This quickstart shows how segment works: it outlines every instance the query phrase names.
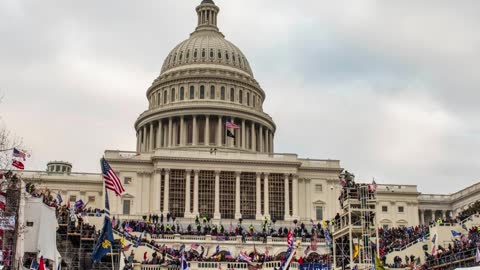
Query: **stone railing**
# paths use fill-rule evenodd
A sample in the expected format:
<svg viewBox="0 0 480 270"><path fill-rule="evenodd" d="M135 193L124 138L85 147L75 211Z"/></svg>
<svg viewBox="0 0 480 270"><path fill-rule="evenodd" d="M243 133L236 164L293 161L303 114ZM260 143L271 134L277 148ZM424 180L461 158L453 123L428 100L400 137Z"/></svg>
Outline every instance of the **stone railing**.
<svg viewBox="0 0 480 270"><path fill-rule="evenodd" d="M248 263L242 262L203 262L189 261L188 264L189 268L193 270L201 269L204 270L216 270L220 269L233 270L244 270L248 269ZM179 270L181 266L175 265L163 266L157 265L135 264L133 269L144 270ZM262 269L271 270L275 269L279 269L281 262L279 261L264 262ZM299 269L299 264L294 262L290 264L290 269L295 269L295 270Z"/></svg>

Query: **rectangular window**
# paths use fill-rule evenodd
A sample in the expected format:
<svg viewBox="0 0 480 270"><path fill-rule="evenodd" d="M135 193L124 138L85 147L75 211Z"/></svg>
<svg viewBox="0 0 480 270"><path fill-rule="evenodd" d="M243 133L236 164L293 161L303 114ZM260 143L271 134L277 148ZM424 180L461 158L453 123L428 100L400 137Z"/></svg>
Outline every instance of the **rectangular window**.
<svg viewBox="0 0 480 270"><path fill-rule="evenodd" d="M69 199L70 202L75 202L76 200L76 196L75 195L71 195Z"/></svg>
<svg viewBox="0 0 480 270"><path fill-rule="evenodd" d="M253 106L255 109L256 105L256 97L257 96L253 95Z"/></svg>
<svg viewBox="0 0 480 270"><path fill-rule="evenodd" d="M215 92L215 86L211 86L210 93L210 99L215 99L215 94L216 90Z"/></svg>
<svg viewBox="0 0 480 270"><path fill-rule="evenodd" d="M250 94L251 93L247 92L246 103L247 101L247 106L250 106Z"/></svg>
<svg viewBox="0 0 480 270"><path fill-rule="evenodd" d="M230 91L230 101L233 102L235 101L235 92L234 88L231 88Z"/></svg>
<svg viewBox="0 0 480 270"><path fill-rule="evenodd" d="M320 184L316 184L315 187L315 191L318 192L322 192L323 190L323 186Z"/></svg>
<svg viewBox="0 0 480 270"><path fill-rule="evenodd" d="M181 87L180 90L180 100L182 100L183 102L185 94L184 91L185 93L184 88L184 87Z"/></svg>
<svg viewBox="0 0 480 270"><path fill-rule="evenodd" d="M382 212L388 212L388 207L386 206L382 206Z"/></svg>
<svg viewBox="0 0 480 270"><path fill-rule="evenodd" d="M126 215L130 215L130 208L131 204L130 206L131 201L129 200L124 200L123 203L123 214Z"/></svg>
<svg viewBox="0 0 480 270"><path fill-rule="evenodd" d="M175 89L173 88L172 87L171 94L171 102L174 102L175 101L176 93Z"/></svg>
<svg viewBox="0 0 480 270"><path fill-rule="evenodd" d="M132 182L132 178L130 177L125 177L124 180L124 184L128 185L129 184Z"/></svg>
<svg viewBox="0 0 480 270"><path fill-rule="evenodd" d="M316 207L316 220L323 220L323 207Z"/></svg>
<svg viewBox="0 0 480 270"><path fill-rule="evenodd" d="M399 206L398 208L398 212L400 213L404 213L404 207L403 206Z"/></svg>
<svg viewBox="0 0 480 270"><path fill-rule="evenodd" d="M90 203L94 203L96 198L94 197L96 196L90 196L89 195L88 200Z"/></svg>

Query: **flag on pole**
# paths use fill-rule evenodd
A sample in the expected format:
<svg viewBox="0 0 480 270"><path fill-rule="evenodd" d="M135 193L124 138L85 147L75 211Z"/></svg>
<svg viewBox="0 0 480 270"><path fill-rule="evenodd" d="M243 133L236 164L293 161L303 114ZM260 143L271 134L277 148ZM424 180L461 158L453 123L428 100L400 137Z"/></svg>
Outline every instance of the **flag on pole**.
<svg viewBox="0 0 480 270"><path fill-rule="evenodd" d="M61 196L60 193L57 193L57 200L59 205L61 205L63 201Z"/></svg>
<svg viewBox="0 0 480 270"><path fill-rule="evenodd" d="M229 128L236 129L240 129L240 127L234 123L230 117L229 116L226 120L226 127Z"/></svg>
<svg viewBox="0 0 480 270"><path fill-rule="evenodd" d="M38 270L45 270L45 268L44 259L42 255L40 258Z"/></svg>
<svg viewBox="0 0 480 270"><path fill-rule="evenodd" d="M453 237L460 236L463 234L454 230L451 230L452 235Z"/></svg>
<svg viewBox="0 0 480 270"><path fill-rule="evenodd" d="M26 158L26 154L22 151L19 150L15 148L13 150L13 157L22 158L25 162Z"/></svg>
<svg viewBox="0 0 480 270"><path fill-rule="evenodd" d="M103 157L101 161L103 177L105 183L105 187L110 190L114 192L116 196L119 196L125 192L125 190L121 183L120 179L118 177L108 163Z"/></svg>
<svg viewBox="0 0 480 270"><path fill-rule="evenodd" d="M84 204L82 200L81 199L77 201L76 201L74 206L76 207L74 208L81 208L79 209L83 208Z"/></svg>
<svg viewBox="0 0 480 270"><path fill-rule="evenodd" d="M20 170L24 170L24 168L25 168L23 163L22 162L17 160L13 160L12 162L12 166L13 166Z"/></svg>
<svg viewBox="0 0 480 270"><path fill-rule="evenodd" d="M183 252L181 260L181 270L189 270L188 264L185 258L185 254Z"/></svg>
<svg viewBox="0 0 480 270"><path fill-rule="evenodd" d="M378 256L379 255L375 256L375 262L376 270L385 270L385 268L379 258Z"/></svg>
<svg viewBox="0 0 480 270"><path fill-rule="evenodd" d="M112 249L112 245L114 241L112 226L110 218L110 211L108 199L108 192L109 191L105 190L105 211L103 226L102 230L98 239L94 250L90 258L95 262L99 261Z"/></svg>

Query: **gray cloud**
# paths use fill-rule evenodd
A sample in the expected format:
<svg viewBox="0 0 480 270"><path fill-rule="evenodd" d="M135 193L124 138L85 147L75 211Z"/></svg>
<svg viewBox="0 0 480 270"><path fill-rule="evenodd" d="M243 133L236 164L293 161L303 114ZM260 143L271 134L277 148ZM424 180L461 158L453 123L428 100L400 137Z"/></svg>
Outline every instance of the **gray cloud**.
<svg viewBox="0 0 480 270"><path fill-rule="evenodd" d="M475 169L480 167L480 161L474 157L480 148L479 108L480 36L478 32L480 5L477 1L421 1L386 2L370 0L358 2L346 1L312 1L262 0L216 1L221 8L220 27L226 37L240 47L248 57L257 78L267 93L265 110L273 116L278 126L276 141L277 152L297 152L303 157L341 159L343 166L355 172L359 178L368 181L375 176L379 182L418 184L422 192L451 192L478 180ZM26 168L43 169L48 160L61 159L73 162L76 169L82 171L98 171L98 159L105 149L135 149L133 122L147 106L145 91L158 74L166 54L193 31L196 21L194 10L196 1L107 1L95 2L63 1L5 0L0 2L0 92L5 95L0 111L2 123L22 137L33 155Z"/></svg>

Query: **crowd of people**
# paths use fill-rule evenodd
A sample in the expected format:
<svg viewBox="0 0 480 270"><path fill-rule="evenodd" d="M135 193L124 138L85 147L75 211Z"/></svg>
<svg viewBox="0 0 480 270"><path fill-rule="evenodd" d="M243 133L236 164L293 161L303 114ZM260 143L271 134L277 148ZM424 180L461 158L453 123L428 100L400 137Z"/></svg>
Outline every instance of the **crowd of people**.
<svg viewBox="0 0 480 270"><path fill-rule="evenodd" d="M429 233L429 226L425 225L419 225L414 227L394 227L386 229L382 228L378 229L380 255L387 254L391 252L395 249L404 247L413 242L418 240L420 241L424 241Z"/></svg>
<svg viewBox="0 0 480 270"><path fill-rule="evenodd" d="M452 242L445 247L441 245L438 246L438 249L433 252L425 252L426 260L426 266L429 267L457 261L462 259L471 258L475 256L477 247L477 243L480 239L480 227L475 226L469 229L467 234L463 234L459 237L455 237Z"/></svg>

